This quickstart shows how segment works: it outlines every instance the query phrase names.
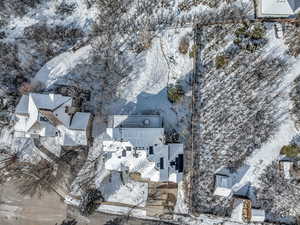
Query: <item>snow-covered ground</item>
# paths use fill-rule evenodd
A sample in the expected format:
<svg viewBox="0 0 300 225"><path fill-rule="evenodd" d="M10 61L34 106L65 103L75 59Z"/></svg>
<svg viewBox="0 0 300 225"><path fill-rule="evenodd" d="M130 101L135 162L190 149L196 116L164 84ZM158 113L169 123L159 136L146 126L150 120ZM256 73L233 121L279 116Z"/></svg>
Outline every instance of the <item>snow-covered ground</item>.
<svg viewBox="0 0 300 225"><path fill-rule="evenodd" d="M96 7L88 8L85 0L66 0L50 1L42 0L40 5L39 3L36 8L32 9L22 18L18 17L11 18L7 27L8 34L6 41L13 41L17 38L22 38L24 29L25 28L37 23L43 22L48 25L51 26L59 25L75 27L83 29L85 31L90 31L91 27L97 12L95 8ZM57 7L63 2L70 4L75 4L76 6L75 10L69 15L62 15L58 16L57 11Z"/></svg>
<svg viewBox="0 0 300 225"><path fill-rule="evenodd" d="M296 128L295 124L289 112L292 106L292 103L289 97L289 95L293 87L293 82L299 74L298 72L300 68L300 58L295 59L285 54L287 48L284 43L284 39L277 39L275 36L274 30L270 29L268 33L268 37L269 41L267 46L265 47L264 51L266 55L270 54L275 57L275 56L279 56L283 57L290 65L287 73L283 75L283 80L277 90L275 94L279 93L283 97L280 103L279 107L282 114L280 120L280 126L275 134L270 138L268 142L264 144L261 148L253 152L250 157L248 157L245 163L249 167L246 173L239 175L243 178L235 185L234 190L238 190L250 182L252 185L257 186L259 185L259 178L263 172L265 168L273 162L273 161L278 159L280 151L282 147L289 144L293 137L300 133Z"/></svg>
<svg viewBox="0 0 300 225"><path fill-rule="evenodd" d="M63 77L66 75L77 65L90 57L91 48L90 44L86 46L81 48L74 52L70 51L69 52L65 52L57 56L45 64L41 69L36 75L32 81L33 83L38 82L39 82L44 86L47 88L51 87L54 83L60 83L60 81L65 78Z"/></svg>

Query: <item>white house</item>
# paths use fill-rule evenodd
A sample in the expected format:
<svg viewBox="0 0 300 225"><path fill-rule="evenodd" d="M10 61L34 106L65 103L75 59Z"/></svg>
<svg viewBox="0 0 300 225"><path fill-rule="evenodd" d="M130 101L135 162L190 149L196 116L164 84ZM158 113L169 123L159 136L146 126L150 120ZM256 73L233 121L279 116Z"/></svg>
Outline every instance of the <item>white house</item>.
<svg viewBox="0 0 300 225"><path fill-rule="evenodd" d="M88 145L89 129L91 114L90 113L76 112L77 111L73 106L73 98L64 96L57 94L43 94L31 93L28 95L23 95L16 108L15 115L16 121L14 126L15 136L22 137L57 137L59 144L63 146L71 146Z"/></svg>
<svg viewBox="0 0 300 225"><path fill-rule="evenodd" d="M284 17L282 18L294 16L297 12L300 6L300 0L256 0L257 2L257 16L260 17L274 17L279 18Z"/></svg>
<svg viewBox="0 0 300 225"><path fill-rule="evenodd" d="M115 115L110 118L109 127L107 129L107 133L110 139L103 142L104 151L107 153L107 159L105 163L106 169L110 170L121 171L126 169L130 172L136 172L140 173L142 178L157 182L161 182L168 181L177 183L182 179L183 167L183 144L164 144L165 138L163 125L161 117L156 115L150 116L139 116Z"/></svg>

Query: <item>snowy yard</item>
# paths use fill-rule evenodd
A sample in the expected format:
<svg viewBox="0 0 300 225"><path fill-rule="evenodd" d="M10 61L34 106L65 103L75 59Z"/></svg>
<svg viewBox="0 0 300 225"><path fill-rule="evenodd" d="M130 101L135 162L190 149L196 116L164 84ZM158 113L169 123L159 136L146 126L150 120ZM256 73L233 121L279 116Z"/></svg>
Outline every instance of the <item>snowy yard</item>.
<svg viewBox="0 0 300 225"><path fill-rule="evenodd" d="M227 214L228 202L212 195L213 189L213 176L216 171L223 166L227 166L238 172L240 167L249 167L238 175L238 182L233 187L235 192L250 182L255 186L259 186L259 179L265 168L278 158L280 149L289 142L298 132L294 125L293 116L289 113L292 106L290 95L294 81L298 75L299 61L286 54L287 49L283 39L276 39L272 24L265 23L265 37L267 41L261 40L262 45L250 53L238 41L232 42L240 31L236 25L228 26L225 32L218 27L204 28L202 39L206 44L201 53L202 64L204 68L200 74L198 110L198 119L196 141L197 145L195 167L199 168L195 174L194 189L194 207L201 211L213 211L220 214ZM226 57L221 68L215 68L218 59L213 56ZM211 34L219 31L218 35ZM214 43L219 43L218 48Z"/></svg>

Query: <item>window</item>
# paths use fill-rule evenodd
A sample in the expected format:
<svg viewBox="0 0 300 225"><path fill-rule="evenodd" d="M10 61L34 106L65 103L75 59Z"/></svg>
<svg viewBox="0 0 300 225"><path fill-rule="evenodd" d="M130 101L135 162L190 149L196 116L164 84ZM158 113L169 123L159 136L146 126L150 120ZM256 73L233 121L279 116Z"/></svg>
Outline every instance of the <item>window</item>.
<svg viewBox="0 0 300 225"><path fill-rule="evenodd" d="M150 146L149 149L149 154L152 155L154 154L154 151L153 146Z"/></svg>
<svg viewBox="0 0 300 225"><path fill-rule="evenodd" d="M160 168L161 170L164 169L164 158L162 156L160 159Z"/></svg>
<svg viewBox="0 0 300 225"><path fill-rule="evenodd" d="M126 146L126 151L131 151L131 146Z"/></svg>

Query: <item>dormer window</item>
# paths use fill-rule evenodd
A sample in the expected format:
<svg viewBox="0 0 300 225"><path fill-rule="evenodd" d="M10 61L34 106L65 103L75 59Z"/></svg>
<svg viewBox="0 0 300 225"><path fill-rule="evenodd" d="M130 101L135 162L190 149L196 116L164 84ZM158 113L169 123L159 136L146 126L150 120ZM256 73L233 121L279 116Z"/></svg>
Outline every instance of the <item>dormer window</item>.
<svg viewBox="0 0 300 225"><path fill-rule="evenodd" d="M153 146L150 146L149 149L149 154L152 155L154 154L154 150Z"/></svg>

